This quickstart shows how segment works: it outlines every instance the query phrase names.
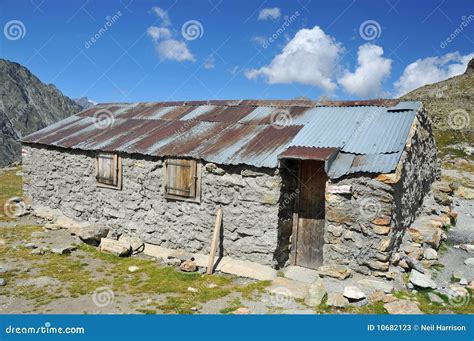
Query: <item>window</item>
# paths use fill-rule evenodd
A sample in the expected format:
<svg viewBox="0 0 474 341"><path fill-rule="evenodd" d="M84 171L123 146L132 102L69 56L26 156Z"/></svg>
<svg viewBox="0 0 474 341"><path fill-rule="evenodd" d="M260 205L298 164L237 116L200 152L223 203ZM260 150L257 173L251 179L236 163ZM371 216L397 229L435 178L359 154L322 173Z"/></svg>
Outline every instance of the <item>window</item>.
<svg viewBox="0 0 474 341"><path fill-rule="evenodd" d="M199 202L200 200L200 175L201 171L200 167L195 160L175 159L167 159L165 162L165 197L168 198Z"/></svg>
<svg viewBox="0 0 474 341"><path fill-rule="evenodd" d="M100 153L96 159L96 174L97 186L117 189L121 189L122 179L122 170L121 159L118 155L112 154Z"/></svg>

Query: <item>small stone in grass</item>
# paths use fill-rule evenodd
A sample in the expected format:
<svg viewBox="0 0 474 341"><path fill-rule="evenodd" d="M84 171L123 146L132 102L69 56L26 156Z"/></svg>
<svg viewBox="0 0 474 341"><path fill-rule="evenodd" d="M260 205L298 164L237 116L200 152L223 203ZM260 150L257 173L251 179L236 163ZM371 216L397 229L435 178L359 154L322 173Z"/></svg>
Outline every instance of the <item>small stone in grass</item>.
<svg viewBox="0 0 474 341"><path fill-rule="evenodd" d="M139 267L137 266L132 265L134 266L129 266L128 269L129 272L133 273L139 270Z"/></svg>

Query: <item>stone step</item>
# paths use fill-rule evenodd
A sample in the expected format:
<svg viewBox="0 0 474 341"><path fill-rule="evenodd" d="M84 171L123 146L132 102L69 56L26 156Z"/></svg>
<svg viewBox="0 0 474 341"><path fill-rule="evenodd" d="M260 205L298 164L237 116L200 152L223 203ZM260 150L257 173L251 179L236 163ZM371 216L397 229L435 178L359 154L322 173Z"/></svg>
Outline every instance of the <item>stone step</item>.
<svg viewBox="0 0 474 341"><path fill-rule="evenodd" d="M284 277L289 279L294 280L301 282L310 284L314 282L319 276L317 271L315 270L302 267L298 266L289 266L283 270Z"/></svg>

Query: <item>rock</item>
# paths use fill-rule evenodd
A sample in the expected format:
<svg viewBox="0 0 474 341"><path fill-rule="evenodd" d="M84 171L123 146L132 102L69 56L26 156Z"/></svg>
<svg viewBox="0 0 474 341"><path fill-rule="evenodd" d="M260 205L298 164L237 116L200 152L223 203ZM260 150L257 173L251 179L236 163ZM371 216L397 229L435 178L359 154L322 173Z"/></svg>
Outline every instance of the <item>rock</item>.
<svg viewBox="0 0 474 341"><path fill-rule="evenodd" d="M314 282L319 276L317 271L312 269L300 267L301 266L288 266L287 268L283 269L284 277L290 279L310 284Z"/></svg>
<svg viewBox="0 0 474 341"><path fill-rule="evenodd" d="M444 304L444 302L442 298L436 294L431 292L430 293L429 291L428 296L431 302L440 304Z"/></svg>
<svg viewBox="0 0 474 341"><path fill-rule="evenodd" d="M459 282L463 276L463 274L459 271L454 271L452 274L452 279L455 281Z"/></svg>
<svg viewBox="0 0 474 341"><path fill-rule="evenodd" d="M463 277L463 278L460 279L459 284L463 285L467 285L468 283L467 279Z"/></svg>
<svg viewBox="0 0 474 341"><path fill-rule="evenodd" d="M474 291L474 280L472 281L470 281L467 286L468 289L469 287L469 289Z"/></svg>
<svg viewBox="0 0 474 341"><path fill-rule="evenodd" d="M385 303L390 303L396 301L397 299L393 294L389 294L385 296L382 301Z"/></svg>
<svg viewBox="0 0 474 341"><path fill-rule="evenodd" d="M352 274L352 270L344 266L334 265L326 265L325 266L321 266L318 270L320 275L324 277L325 276L326 276L343 280L351 276Z"/></svg>
<svg viewBox="0 0 474 341"><path fill-rule="evenodd" d="M37 248L30 251L31 256L32 255L44 255L45 253L44 249L40 248Z"/></svg>
<svg viewBox="0 0 474 341"><path fill-rule="evenodd" d="M132 247L133 254L137 254L138 253L143 252L145 246L143 241L140 238L131 236L125 235L122 234L119 238L119 240L127 243L131 245Z"/></svg>
<svg viewBox="0 0 474 341"><path fill-rule="evenodd" d="M32 249L36 249L37 247L37 245L33 243L28 243L24 245L25 248Z"/></svg>
<svg viewBox="0 0 474 341"><path fill-rule="evenodd" d="M42 206L36 206L38 207L34 207L33 212L34 215L38 217L48 221L53 221L59 214L60 216L60 211L52 209L48 207Z"/></svg>
<svg viewBox="0 0 474 341"><path fill-rule="evenodd" d="M195 293L199 292L198 291L198 289L197 288L189 287L188 286L187 291Z"/></svg>
<svg viewBox="0 0 474 341"><path fill-rule="evenodd" d="M241 175L244 177L257 177L265 175L263 174L265 173L257 172L253 171L249 169L245 169L241 171Z"/></svg>
<svg viewBox="0 0 474 341"><path fill-rule="evenodd" d="M413 269L410 274L409 281L414 285L421 288L430 288L435 289L436 287L436 283L428 276L417 271Z"/></svg>
<svg viewBox="0 0 474 341"><path fill-rule="evenodd" d="M474 245L472 244L462 244L458 247L461 249L474 254Z"/></svg>
<svg viewBox="0 0 474 341"><path fill-rule="evenodd" d="M55 247L51 249L51 252L57 254L69 254L76 250L77 248L77 246L73 245L67 245L69 246L59 247Z"/></svg>
<svg viewBox="0 0 474 341"><path fill-rule="evenodd" d="M77 221L77 220L70 218L64 215L60 215L54 223L55 226L66 229L78 229L88 227L90 226L90 223L88 222Z"/></svg>
<svg viewBox="0 0 474 341"><path fill-rule="evenodd" d="M469 258L465 259L464 264L470 266L474 266L474 258L470 257L472 258Z"/></svg>
<svg viewBox="0 0 474 341"><path fill-rule="evenodd" d="M438 258L438 256L437 251L431 248L428 248L424 250L423 257L428 260L437 260Z"/></svg>
<svg viewBox="0 0 474 341"><path fill-rule="evenodd" d="M182 250L174 250L168 257L169 259L174 258L178 259L182 262L192 258L192 254Z"/></svg>
<svg viewBox="0 0 474 341"><path fill-rule="evenodd" d="M407 300L397 300L392 302L384 304L384 308L386 309L389 314L422 314L422 313L415 302Z"/></svg>
<svg viewBox="0 0 474 341"><path fill-rule="evenodd" d="M382 217L377 217L371 221L373 224L378 225L389 225L391 221L391 217L389 216L380 216Z"/></svg>
<svg viewBox="0 0 474 341"><path fill-rule="evenodd" d="M251 313L249 309L245 307L241 307L237 309L231 314L240 315L246 315Z"/></svg>
<svg viewBox="0 0 474 341"><path fill-rule="evenodd" d="M287 296L292 297L298 299L303 299L307 296L308 290L310 286L308 283L301 282L294 280L289 279L282 277L278 277L273 280L271 285L264 290L268 291L268 292L273 295L282 297ZM316 280L320 279L318 276Z"/></svg>
<svg viewBox="0 0 474 341"><path fill-rule="evenodd" d="M462 286L458 284L452 284L451 286L450 284L450 289L455 293L454 297L464 297L468 295L469 295L469 291L465 288Z"/></svg>
<svg viewBox="0 0 474 341"><path fill-rule="evenodd" d="M315 307L320 305L324 297L326 296L327 292L324 282L321 278L318 278L317 280L310 285L309 289L304 301L305 304L312 307Z"/></svg>
<svg viewBox="0 0 474 341"><path fill-rule="evenodd" d="M128 269L129 272L133 273L139 270L139 267L137 266L129 266Z"/></svg>
<svg viewBox="0 0 474 341"><path fill-rule="evenodd" d="M168 258L164 260L164 262L166 265L173 266L180 266L181 264L181 260L176 258Z"/></svg>
<svg viewBox="0 0 474 341"><path fill-rule="evenodd" d="M180 266L180 270L184 272L193 272L197 271L197 267L196 263L192 260L185 260Z"/></svg>
<svg viewBox="0 0 474 341"><path fill-rule="evenodd" d="M7 267L3 266L0 266L0 274L4 274L11 271L11 269Z"/></svg>
<svg viewBox="0 0 474 341"><path fill-rule="evenodd" d="M0 286L5 286L6 284L6 280L2 278L0 278Z"/></svg>
<svg viewBox="0 0 474 341"><path fill-rule="evenodd" d="M354 286L346 286L345 288L344 286L343 296L349 299L350 300L360 300L366 297L365 293L361 291L358 287Z"/></svg>
<svg viewBox="0 0 474 341"><path fill-rule="evenodd" d="M0 239L0 246L5 246L6 245L6 241L4 239ZM33 231L32 235L34 233Z"/></svg>
<svg viewBox="0 0 474 341"><path fill-rule="evenodd" d="M41 238L47 235L45 234L47 233L40 231L35 231L31 233L31 237L34 238Z"/></svg>
<svg viewBox="0 0 474 341"><path fill-rule="evenodd" d="M85 226L81 227L75 226L77 227L70 227L69 230L70 233L79 237L81 241L87 244L94 246L98 246L100 243L102 238L105 238L108 234L109 229L107 227L99 226Z"/></svg>
<svg viewBox="0 0 474 341"><path fill-rule="evenodd" d="M111 239L118 240L121 235L121 233L120 233L115 230L109 230L109 232L107 234L106 238Z"/></svg>
<svg viewBox="0 0 474 341"><path fill-rule="evenodd" d="M102 238L99 247L100 250L104 252L108 252L116 255L120 257L123 257L130 256L132 252L132 249L131 245L122 241L104 238Z"/></svg>
<svg viewBox="0 0 474 341"><path fill-rule="evenodd" d="M409 268L417 271L421 273L425 273L425 269L421 263L409 257L404 258Z"/></svg>
<svg viewBox="0 0 474 341"><path fill-rule="evenodd" d="M60 230L61 228L60 226L56 225L53 223L47 223L43 225L44 229L47 230L53 231Z"/></svg>
<svg viewBox="0 0 474 341"><path fill-rule="evenodd" d="M384 291L380 290L374 290L368 297L368 303L371 304L375 304L375 303L383 301L385 295Z"/></svg>
<svg viewBox="0 0 474 341"><path fill-rule="evenodd" d="M225 172L223 169L218 167L218 166L213 163L207 163L205 167L208 172L216 175L220 175L221 176L225 174Z"/></svg>
<svg viewBox="0 0 474 341"><path fill-rule="evenodd" d="M380 271L388 271L389 269L389 262L375 261L374 259L373 261L369 261L365 263L370 269Z"/></svg>
<svg viewBox="0 0 474 341"><path fill-rule="evenodd" d="M210 282L207 282L204 284L206 288L213 289L211 288L215 288L218 286L214 283Z"/></svg>
<svg viewBox="0 0 474 341"><path fill-rule="evenodd" d="M441 240L442 229L439 227L433 226L432 222L423 221L424 222L414 225L408 229L409 234L413 241L420 244L426 243L435 249L438 249L440 244Z"/></svg>
<svg viewBox="0 0 474 341"><path fill-rule="evenodd" d="M358 280L357 282L360 286L372 288L373 289L382 291L386 293L392 293L394 289L394 285L385 281L384 281L373 279L363 278L365 279Z"/></svg>
<svg viewBox="0 0 474 341"><path fill-rule="evenodd" d="M349 303L348 299L341 294L342 293L338 293L332 292L334 293L328 293L327 298L327 303L325 303L329 306L340 308L342 308L346 307Z"/></svg>

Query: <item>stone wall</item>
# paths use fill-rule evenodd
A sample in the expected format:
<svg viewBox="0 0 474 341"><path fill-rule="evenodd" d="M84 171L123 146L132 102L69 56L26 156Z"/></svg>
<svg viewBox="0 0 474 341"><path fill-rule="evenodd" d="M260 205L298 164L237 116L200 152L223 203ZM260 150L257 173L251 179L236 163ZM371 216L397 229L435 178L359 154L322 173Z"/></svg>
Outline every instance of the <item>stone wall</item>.
<svg viewBox="0 0 474 341"><path fill-rule="evenodd" d="M39 205L61 210L67 216L99 225L104 225L119 232L136 235L146 242L172 248L180 248L192 252L208 253L211 241L216 209L221 205L223 209L223 227L221 252L232 257L274 266L279 245L279 203L281 199L281 181L277 171L266 169L256 169L240 166L218 166L211 164L204 164L202 168L202 190L200 203L169 200L164 197L163 170L163 160L151 157L122 155L123 173L123 189L119 190L97 187L95 177L95 154L91 152L64 150L35 146L25 146L27 153L23 160L24 188L25 195L33 199L33 205Z"/></svg>
<svg viewBox="0 0 474 341"><path fill-rule="evenodd" d="M438 173L438 165L435 144L431 129L431 125L424 111L420 109L411 130L405 149L402 154L397 170L392 174L383 174L376 176L368 174L355 174L328 182L326 197L326 224L324 252L323 256L325 264L336 264L345 265L359 272L367 274L375 274L388 271L390 264L390 257L400 243L403 235L415 218L416 214ZM348 193L334 193L340 191L341 186L348 186Z"/></svg>

